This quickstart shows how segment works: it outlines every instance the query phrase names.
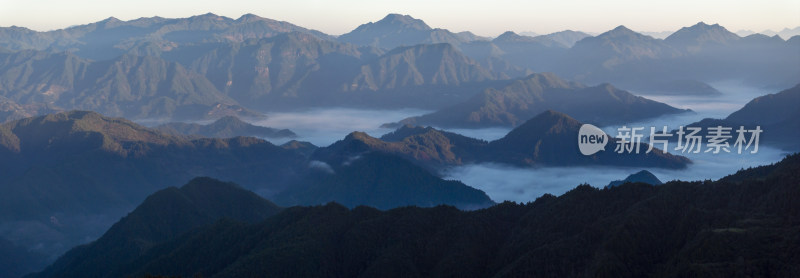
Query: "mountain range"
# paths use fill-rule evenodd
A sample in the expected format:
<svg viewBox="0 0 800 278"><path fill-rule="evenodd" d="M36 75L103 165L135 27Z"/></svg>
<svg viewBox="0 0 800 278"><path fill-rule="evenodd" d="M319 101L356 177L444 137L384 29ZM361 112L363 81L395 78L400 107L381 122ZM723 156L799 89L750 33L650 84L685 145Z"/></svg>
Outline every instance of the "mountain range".
<svg viewBox="0 0 800 278"><path fill-rule="evenodd" d="M181 46L211 42L233 42L254 38L264 38L290 32L301 32L324 38L331 38L330 36L317 31L311 30L285 22L264 18L251 14L244 14L238 20L208 13L186 18L177 18L173 19L158 17L142 18L126 21L111 17L98 22L45 32L38 32L22 27L14 27L0 28L0 47L11 49L26 49L47 50L56 52L69 51L93 60L102 60L114 58L145 42L152 42L161 49L168 50Z"/></svg>
<svg viewBox="0 0 800 278"><path fill-rule="evenodd" d="M649 147L646 143L641 144L638 153L615 153L616 139L608 135L609 140L603 152L588 156L581 155L576 142L582 123L563 113L548 110L535 116L516 127L502 138L489 142L431 128L406 125L393 132L377 138L358 132L352 133L340 141L316 151L312 157L321 160L344 161L349 157L358 155L363 152L378 151L395 154L415 162L434 171L450 166L479 163L499 163L523 167L597 165L616 166L647 166L667 168L683 168L692 162L688 158L664 153L656 148L650 153L645 154L645 150Z"/></svg>
<svg viewBox="0 0 800 278"><path fill-rule="evenodd" d="M57 255L70 246L85 242L86 238L95 238L118 217L129 211L149 194L171 185L181 184L197 176L205 176L233 181L263 196L272 197L284 191L298 192L316 186L330 185L325 196L296 198L289 192L284 193L284 205L315 205L329 198L353 206L368 204L375 207L388 208L409 205L426 206L449 204L467 208L479 208L494 204L483 192L456 181L446 181L430 173L426 169L394 156L375 154L347 165L331 164L337 175L318 176L320 162L309 158L318 147L297 141L280 146L253 137L203 138L172 135L142 126L121 118L106 117L94 112L71 111L13 121L0 125L0 181L0 236L26 248L35 248L41 253Z"/></svg>
<svg viewBox="0 0 800 278"><path fill-rule="evenodd" d="M467 100L428 114L401 120L398 124L429 125L443 127L474 128L498 126L511 127L517 126L534 116L547 110L558 110L587 123L606 125L630 122L663 115L688 112L662 103L637 96L608 84L604 84L592 87L562 79L553 74L535 74L513 81L501 88L489 88Z"/></svg>
<svg viewBox="0 0 800 278"><path fill-rule="evenodd" d="M130 237L118 237L113 228L96 242L74 249L46 270L29 277L61 277L76 274L92 277L121 277L150 275L228 277L263 275L272 277L295 276L445 276L474 277L497 276L537 276L553 277L574 276L633 277L653 275L662 276L702 276L725 277L735 275L789 277L800 274L797 231L800 208L795 200L800 194L797 186L800 157L796 153L775 164L744 170L716 181L694 182L674 181L658 186L634 182L603 190L581 185L558 197L547 194L526 205L508 202L477 211L463 211L447 206L428 208L408 207L382 211L367 207L347 208L334 203L321 206L287 208L257 223L240 220L224 219L158 242L126 260L116 260L97 268L86 268L69 264L79 255L82 262L101 262L111 257L132 253L119 249ZM130 215L113 226L134 234L146 234L147 228L186 230L187 225L177 222L163 222L163 216L155 215L153 219L143 218L135 227ZM143 206L168 211L170 197L160 192L147 199L159 199L163 202L146 202L131 215L135 215ZM235 189L210 187L206 190L217 192ZM204 202L219 202L212 197Z"/></svg>
<svg viewBox="0 0 800 278"><path fill-rule="evenodd" d="M112 18L94 23L46 32L38 32L19 27L0 27L0 115L9 120L73 109L89 109L109 115L137 119L167 118L185 120L215 119L227 115L250 116L276 109L342 106L378 108L402 108L411 107L438 110L466 100L488 89L496 89L535 72L552 72L565 79L591 86L607 83L642 94L717 94L710 82L735 79L758 87L785 88L798 83L800 56L796 51L800 37L785 40L758 34L741 37L716 24L699 23L679 30L662 40L637 33L623 26L593 37L573 30L533 37L507 32L492 39L430 27L421 20L407 15L391 14L376 22L362 25L349 33L335 37L287 23L248 15L235 19L209 14L187 18L169 19L156 17L122 21ZM560 109L583 120L587 120L572 111Z"/></svg>

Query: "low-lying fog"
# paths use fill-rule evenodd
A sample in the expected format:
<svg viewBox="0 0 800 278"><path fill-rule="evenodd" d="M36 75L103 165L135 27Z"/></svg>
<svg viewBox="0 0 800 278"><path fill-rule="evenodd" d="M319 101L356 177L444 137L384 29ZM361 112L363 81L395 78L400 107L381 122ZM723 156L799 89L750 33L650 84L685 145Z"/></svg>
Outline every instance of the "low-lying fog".
<svg viewBox="0 0 800 278"><path fill-rule="evenodd" d="M545 193L559 195L582 183L587 183L597 187L603 187L611 181L624 178L628 175L643 169L649 170L664 182L677 179L691 180L717 179L743 168L768 164L778 161L788 153L761 145L757 154L714 154L706 153L686 155L695 162L685 170L669 170L654 168L580 167L517 168L494 164L470 165L452 168L443 173L445 178L459 180L469 185L483 190L495 201L511 200L524 202L531 201ZM378 137L394 129L380 128L382 123L395 122L406 117L424 114L429 111L412 109L396 110L364 110L339 108L293 112L269 113L268 119L256 122L254 124L276 128L289 128L299 135L298 140L308 141L320 146L326 146L342 138L352 131L363 131L373 136ZM669 116L625 124L634 127L668 126L670 130L708 117L722 118L739 109L753 98L778 91L743 86L734 81L711 84L723 94L716 96L681 96L647 95L646 97L678 107L691 109L695 112ZM468 136L488 140L494 140L503 137L510 129L505 128L489 128L485 129L445 129ZM616 135L616 125L602 128L609 134ZM289 140L279 140L272 143L280 144Z"/></svg>
<svg viewBox="0 0 800 278"><path fill-rule="evenodd" d="M394 130L394 129L379 127L385 123L396 122L408 117L424 114L431 111L415 109L389 110L367 110L344 108L326 108L292 112L276 112L267 114L267 119L254 122L252 124L283 129L290 129L298 135L296 140L310 142L318 146L327 146L343 138L348 134L354 131L362 131L374 136L379 136ZM282 144L292 139L268 139L275 144Z"/></svg>

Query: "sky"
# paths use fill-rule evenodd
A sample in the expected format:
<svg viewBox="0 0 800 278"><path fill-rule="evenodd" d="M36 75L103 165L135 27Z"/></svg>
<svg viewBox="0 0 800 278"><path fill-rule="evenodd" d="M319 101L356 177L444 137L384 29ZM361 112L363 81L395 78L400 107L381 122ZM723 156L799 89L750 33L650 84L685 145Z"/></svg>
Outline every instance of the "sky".
<svg viewBox="0 0 800 278"><path fill-rule="evenodd" d="M496 36L505 31L547 33L569 29L598 33L623 25L638 31L671 31L703 21L710 24L718 23L733 31L743 30L762 31L768 29L776 31L800 26L800 0L786 0L742 1L738 0L714 1L663 0L655 1L640 0L622 1L578 0L548 0L540 1L506 0L484 1L462 0L415 0L395 1L373 0L293 0L271 1L228 0L224 1L192 0L79 0L75 1L53 0L0 0L0 26L20 26L39 31L46 31L99 21L112 16L124 20L155 16L172 18L192 16L209 12L233 18L249 13L273 19L286 21L333 35L343 34L366 22L379 20L389 13L407 14L423 20L431 26L458 32L469 31L485 36Z"/></svg>

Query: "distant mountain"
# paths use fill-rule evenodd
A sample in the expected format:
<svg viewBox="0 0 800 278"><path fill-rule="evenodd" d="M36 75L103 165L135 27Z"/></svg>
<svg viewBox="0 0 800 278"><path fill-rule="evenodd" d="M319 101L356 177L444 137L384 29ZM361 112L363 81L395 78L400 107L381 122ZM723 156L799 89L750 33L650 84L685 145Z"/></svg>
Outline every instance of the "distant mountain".
<svg viewBox="0 0 800 278"><path fill-rule="evenodd" d="M653 37L659 39L664 39L668 37L670 35L674 33L674 31L659 31L653 32L655 31L651 31L649 32L639 32L639 33Z"/></svg>
<svg viewBox="0 0 800 278"><path fill-rule="evenodd" d="M262 107L275 102L307 96L303 101L313 102L314 98L325 97L320 93L341 90L357 73L364 59L375 56L368 52L363 52L353 46L320 39L304 33L292 32L268 38L229 43L220 45L189 47L163 54L164 58L180 62L209 80L217 90L242 103L248 103L252 107Z"/></svg>
<svg viewBox="0 0 800 278"><path fill-rule="evenodd" d="M0 46L13 50L32 49L54 51L71 51L81 57L97 60L111 59L124 53L143 42L154 42L158 49L166 51L179 46L210 42L240 42L247 39L272 37L278 34L292 32L302 32L326 39L332 39L332 37L317 31L307 29L285 22L262 18L252 14L246 14L237 19L233 19L209 13L190 17L173 19L157 17L143 18L127 21L122 21L113 17L94 23L45 32L38 32L20 27L0 28Z"/></svg>
<svg viewBox="0 0 800 278"><path fill-rule="evenodd" d="M646 170L643 170L636 173L630 175L623 180L619 180L611 181L605 188L615 187L627 183L644 183L652 185L659 185L663 184L655 175L650 172Z"/></svg>
<svg viewBox="0 0 800 278"><path fill-rule="evenodd" d="M771 30L764 30L757 33L763 34L767 36L773 36L777 35L784 39L785 40L787 40L792 37L800 35L800 26L793 28L789 28L787 27L778 32ZM753 34L754 32L748 30L743 36L745 36Z"/></svg>
<svg viewBox="0 0 800 278"><path fill-rule="evenodd" d="M501 74L484 68L481 64L465 56L456 48L448 44L428 44L400 47L387 52L371 47L361 47L320 39L307 34L293 32L269 38L221 45L186 47L162 54L162 58L188 65L190 69L204 76L220 91L239 102L261 110L274 108L328 106L338 105L375 107L440 107L447 103L464 99L467 95L483 88L480 83L506 77ZM418 102L421 97L428 98L430 102Z"/></svg>
<svg viewBox="0 0 800 278"><path fill-rule="evenodd" d="M532 74L524 78L512 81L506 86L498 89L489 88L465 101L426 115L404 119L400 124L429 125L447 127L465 127L516 126L536 115L547 110L555 110L562 111L584 122L604 125L638 120L668 114L686 112L668 105L633 95L626 91L618 89L609 84L590 87L577 83L564 80L553 74Z"/></svg>
<svg viewBox="0 0 800 278"><path fill-rule="evenodd" d="M738 35L717 24L711 25L705 24L704 22L700 22L695 25L690 27L684 27L667 37L664 42L676 47L683 49L690 52L699 52L704 46L711 45L724 45L733 43L741 39Z"/></svg>
<svg viewBox="0 0 800 278"><path fill-rule="evenodd" d="M491 48L484 48L483 51L491 51L487 53L476 53L476 49L469 44L461 47L466 51L474 55L487 56L501 58L512 63L517 66L534 71L546 71L546 67L558 60L563 56L568 47L564 45L564 40L568 35L563 36L558 34L539 36L534 37L519 35L513 32L509 31L502 34L491 41ZM520 77L516 75L511 77ZM481 42L476 43L481 45Z"/></svg>
<svg viewBox="0 0 800 278"><path fill-rule="evenodd" d="M430 128L415 127L407 125L378 139L363 133L354 133L328 147L318 149L314 155L320 159L341 162L365 152L375 151L399 155L435 171L451 166L474 163L500 163L524 167L555 166L598 165L634 166L648 166L668 168L682 168L691 162L688 158L667 154L655 148L650 154L645 154L648 145L643 143L640 147L639 154L619 154L614 151L616 140L610 140L603 152L590 156L585 156L580 153L576 143L580 122L562 113L551 111L545 111L520 125L500 139L488 142Z"/></svg>
<svg viewBox="0 0 800 278"><path fill-rule="evenodd" d="M318 167L317 171L310 173L296 185L274 197L277 203L287 206L323 204L335 201L351 208L361 205L371 206L380 209L389 209L406 206L430 207L445 204L465 209L478 209L491 206L495 203L482 191L466 185L458 181L446 181L430 173L426 170L400 157L379 152L365 152L348 158L343 161L332 160L324 161L312 160L313 167Z"/></svg>
<svg viewBox="0 0 800 278"><path fill-rule="evenodd" d="M528 204L506 202L483 210L461 211L451 207L417 208L411 207L382 211L366 207L346 208L337 204L321 206L288 208L260 223L250 224L233 221L218 221L151 248L135 262L114 268L113 277L142 276L146 275L223 277L246 276L339 276L343 277L426 276L432 277L543 276L561 277L590 275L607 277L678 276L701 276L728 277L743 274L767 277L793 277L800 274L796 234L800 212L796 199L800 194L797 173L800 169L800 156L793 155L776 164L745 170L717 181L697 182L673 181L658 187L642 184L629 184L602 190L582 185L558 197L547 194Z"/></svg>
<svg viewBox="0 0 800 278"><path fill-rule="evenodd" d="M494 79L492 73L484 69L476 62L460 53L456 48L449 44L431 44L397 48L383 55L373 62L361 67L361 73L357 75L350 86L349 90L368 90L393 89L401 87L425 85L459 85L463 83L485 81Z"/></svg>
<svg viewBox="0 0 800 278"><path fill-rule="evenodd" d="M371 22L361 25L352 31L342 35L337 38L339 41L359 45L372 46L387 49L392 49L397 47L424 44L448 43L454 45L473 40L481 40L486 38L478 37L470 33L460 33L456 34L444 29L434 29L430 27L423 21L407 15L394 14L390 14L376 22Z"/></svg>
<svg viewBox="0 0 800 278"><path fill-rule="evenodd" d="M766 125L783 124L800 118L800 109L796 109L800 103L800 84L793 87L774 94L770 94L756 98L747 103L744 107L730 114L725 120L747 124L757 124Z"/></svg>
<svg viewBox="0 0 800 278"><path fill-rule="evenodd" d="M27 50L18 52L0 54L0 96L24 107L29 106L45 108L29 113L10 114L8 120L21 116L56 110L68 110L72 109L95 110L108 115L135 118L188 118L197 119L211 116L234 115L258 116L258 114L243 108L235 101L220 93L206 79L177 63L171 62L155 57L144 57L124 55L113 60L97 62L85 60L69 53L50 54L38 51Z"/></svg>
<svg viewBox="0 0 800 278"><path fill-rule="evenodd" d="M717 89L706 83L701 81L690 79L683 79L681 80L666 80L654 81L648 82L645 89L640 89L641 92L650 95L672 95L695 96L721 96L722 92L718 91Z"/></svg>
<svg viewBox="0 0 800 278"><path fill-rule="evenodd" d="M168 134L179 135L196 135L217 138L227 138L241 136L279 138L296 137L295 133L287 129L277 129L253 125L243 121L236 117L232 116L225 116L209 124L204 125L193 123L169 123L157 126L155 129Z"/></svg>
<svg viewBox="0 0 800 278"><path fill-rule="evenodd" d="M97 241L76 248L64 255L52 265L33 277L109 277L112 271L135 261L154 246L176 238L193 229L211 224L223 218L248 223L257 223L279 212L280 208L255 194L232 184L208 178L196 178L180 188L170 187L159 191L147 197L142 204L114 225Z"/></svg>
<svg viewBox="0 0 800 278"><path fill-rule="evenodd" d="M774 94L770 94L756 98L747 103L743 108L734 112L724 119L713 119L709 118L686 125L688 127L698 127L702 128L700 135L704 136L708 135L708 128L720 126L732 128L731 133L733 137L727 141L732 146L738 138L737 128L742 127L748 130L754 130L758 125L763 132L759 137L759 144L771 146L790 151L800 151L800 144L797 140L800 136L800 124L797 120L800 114L797 108L800 103L800 83L792 88L784 90ZM746 140L751 136L748 132Z"/></svg>
<svg viewBox="0 0 800 278"><path fill-rule="evenodd" d="M574 46L577 42L583 39L591 36L591 35L578 31L569 30L561 31L549 34L543 36L561 45L566 48L570 48Z"/></svg>
<svg viewBox="0 0 800 278"><path fill-rule="evenodd" d="M612 30L606 32L594 37L588 37L577 42L570 50L568 55L572 56L571 60L576 62L583 61L585 66L590 67L582 70L596 70L591 67L599 67L605 69L613 69L622 65L627 62L658 59L663 58L672 58L680 56L680 52L662 41L649 36L643 35L631 30L626 27L621 25Z"/></svg>

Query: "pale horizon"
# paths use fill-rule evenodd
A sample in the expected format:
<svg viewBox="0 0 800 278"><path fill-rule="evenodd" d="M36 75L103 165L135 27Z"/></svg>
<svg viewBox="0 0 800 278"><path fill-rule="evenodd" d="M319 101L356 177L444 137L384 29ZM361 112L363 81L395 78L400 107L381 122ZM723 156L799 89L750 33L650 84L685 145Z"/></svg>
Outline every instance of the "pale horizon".
<svg viewBox="0 0 800 278"><path fill-rule="evenodd" d="M622 25L638 32L670 32L702 22L709 24L719 24L732 32L746 30L757 32L769 30L778 32L786 28L792 29L800 26L800 1L777 0L756 2L733 1L735 2L709 1L698 3L691 1L609 1L601 3L588 0L537 3L509 0L496 1L490 4L474 1L407 1L400 6L386 1L372 1L352 0L333 3L312 0L272 3L257 1L234 0L226 1L224 7L213 1L173 1L169 2L148 0L138 1L104 1L84 0L65 3L56 0L20 1L0 0L0 27L18 26L38 31L55 30L92 23L111 17L126 21L143 17L183 18L208 13L234 18L250 13L263 17L286 22L333 35L342 35L365 23L377 21L391 13L406 14L424 21L431 27L447 29L454 32L469 31L481 36L494 37L506 31L529 32L544 34L566 30L601 33Z"/></svg>

